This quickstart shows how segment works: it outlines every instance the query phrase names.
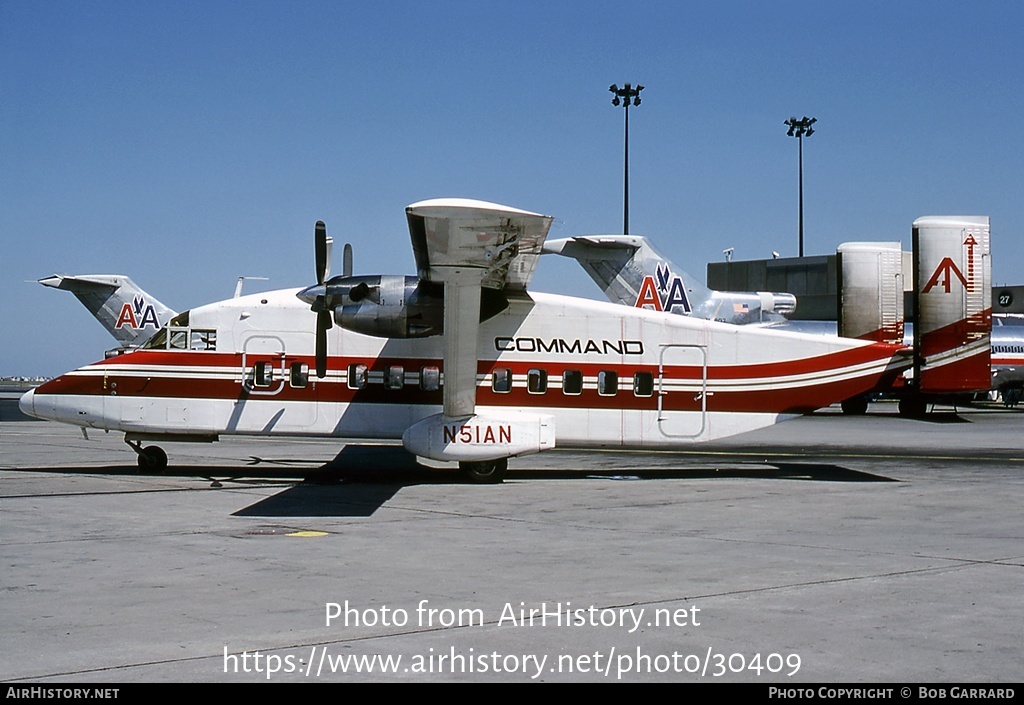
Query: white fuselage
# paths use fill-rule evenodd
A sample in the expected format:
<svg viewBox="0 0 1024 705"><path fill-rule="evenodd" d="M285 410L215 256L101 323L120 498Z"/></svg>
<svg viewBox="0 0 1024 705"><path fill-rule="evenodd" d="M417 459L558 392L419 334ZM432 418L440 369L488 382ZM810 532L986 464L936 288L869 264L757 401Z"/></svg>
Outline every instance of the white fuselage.
<svg viewBox="0 0 1024 705"><path fill-rule="evenodd" d="M907 367L896 346L832 337L741 327L564 296L535 294L513 299L506 310L481 324L477 350L477 412L501 419L532 412L553 416L558 446L658 448L744 432L866 392ZM290 289L240 297L190 310L186 325L167 329L142 349L76 369L26 394L20 406L28 414L87 427L121 431L139 436L208 437L231 434L397 439L414 423L441 411L443 376L443 336L403 339L369 337L336 326L329 331L327 376L319 380L313 373L315 315ZM493 432L495 444L503 442L500 425Z"/></svg>

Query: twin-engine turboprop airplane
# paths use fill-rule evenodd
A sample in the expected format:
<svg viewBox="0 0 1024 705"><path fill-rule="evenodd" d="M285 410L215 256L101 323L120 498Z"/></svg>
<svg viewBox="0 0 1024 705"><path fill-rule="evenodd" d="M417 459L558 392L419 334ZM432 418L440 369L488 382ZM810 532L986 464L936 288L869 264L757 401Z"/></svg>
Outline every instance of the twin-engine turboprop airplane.
<svg viewBox="0 0 1024 705"><path fill-rule="evenodd" d="M505 473L508 458L558 447L668 448L745 432L855 396L901 374L911 363L906 346L885 342L816 336L739 326L571 297L526 292L551 222L551 217L479 201L443 199L409 205L407 216L419 276L353 276L348 254L343 275L329 279L330 241L321 222L315 230L317 284L306 288L254 294L207 305L181 313L140 349L71 371L23 395L19 406L26 414L92 428L122 431L145 469L165 468L167 453L148 441L213 441L226 434L400 440L409 452L435 460L456 461L474 482L498 482Z"/></svg>

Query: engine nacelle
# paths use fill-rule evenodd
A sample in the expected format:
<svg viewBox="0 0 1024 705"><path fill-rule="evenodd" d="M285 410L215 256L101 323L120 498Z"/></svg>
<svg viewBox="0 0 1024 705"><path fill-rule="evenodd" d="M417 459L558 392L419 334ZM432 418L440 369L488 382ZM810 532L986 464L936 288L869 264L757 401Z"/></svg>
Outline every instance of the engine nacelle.
<svg viewBox="0 0 1024 705"><path fill-rule="evenodd" d="M375 275L332 279L328 284L328 296L334 308L334 320L341 327L363 334L378 337L403 338L425 337L440 334L443 330L443 296L430 294L416 277L393 275Z"/></svg>
<svg viewBox="0 0 1024 705"><path fill-rule="evenodd" d="M484 461L530 454L553 448L555 444L555 432L554 417L550 415L522 413L509 414L500 416L473 415L467 418L453 418L438 414L428 417L408 428L403 435L403 446L410 452L416 455L440 461Z"/></svg>
<svg viewBox="0 0 1024 705"><path fill-rule="evenodd" d="M765 314L775 314L787 317L796 311L797 300L794 294L777 292L731 292L713 291L709 301L694 310L694 315L724 322L742 325L767 322Z"/></svg>
<svg viewBox="0 0 1024 705"><path fill-rule="evenodd" d="M327 282L325 289L325 306L333 309L334 321L343 328L374 337L411 338L425 337L442 334L444 327L444 291L441 285L424 281L412 276L390 275L336 277ZM480 321L487 320L508 308L508 300L501 290L486 288L481 291Z"/></svg>
<svg viewBox="0 0 1024 705"><path fill-rule="evenodd" d="M778 314L787 317L795 313L797 306L797 298L794 294L786 292L757 292L761 305L762 311Z"/></svg>

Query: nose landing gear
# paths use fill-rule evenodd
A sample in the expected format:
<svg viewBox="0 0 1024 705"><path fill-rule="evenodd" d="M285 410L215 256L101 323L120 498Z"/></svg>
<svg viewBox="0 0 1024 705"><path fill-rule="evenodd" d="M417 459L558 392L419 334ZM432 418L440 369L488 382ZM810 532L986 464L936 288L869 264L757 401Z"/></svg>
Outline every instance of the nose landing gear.
<svg viewBox="0 0 1024 705"><path fill-rule="evenodd" d="M158 446L152 446L142 447L141 441L131 441L126 438L125 443L131 447L137 454L138 458L138 466L141 472L148 472L157 473L165 471L168 465L168 458L166 452Z"/></svg>

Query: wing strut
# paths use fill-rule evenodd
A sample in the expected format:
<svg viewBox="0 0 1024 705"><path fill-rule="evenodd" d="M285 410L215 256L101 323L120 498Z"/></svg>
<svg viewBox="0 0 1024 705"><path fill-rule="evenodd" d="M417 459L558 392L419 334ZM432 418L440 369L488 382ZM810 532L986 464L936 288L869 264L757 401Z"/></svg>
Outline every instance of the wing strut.
<svg viewBox="0 0 1024 705"><path fill-rule="evenodd" d="M482 277L484 270L466 267L455 268L439 267L434 270L444 285L444 329L454 333L445 336L443 400L444 415L451 418L460 418L473 415L475 411L477 362L477 347Z"/></svg>

